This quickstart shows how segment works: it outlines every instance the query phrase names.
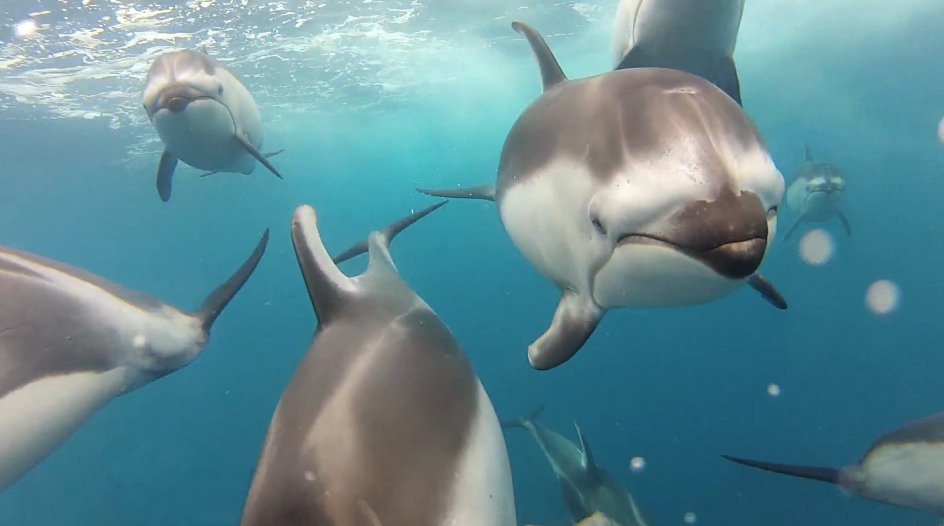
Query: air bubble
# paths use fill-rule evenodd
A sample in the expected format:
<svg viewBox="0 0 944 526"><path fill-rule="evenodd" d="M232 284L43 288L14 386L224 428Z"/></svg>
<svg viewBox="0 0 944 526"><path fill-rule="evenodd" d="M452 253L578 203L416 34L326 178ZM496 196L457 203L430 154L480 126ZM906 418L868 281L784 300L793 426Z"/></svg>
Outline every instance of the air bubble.
<svg viewBox="0 0 944 526"><path fill-rule="evenodd" d="M630 463L630 467L633 472L638 473L644 470L646 466L646 460L642 457L633 457Z"/></svg>
<svg viewBox="0 0 944 526"><path fill-rule="evenodd" d="M778 384L774 383L770 383L767 387L767 393L772 397L778 397L781 393L781 389Z"/></svg>
<svg viewBox="0 0 944 526"><path fill-rule="evenodd" d="M684 514L683 519L686 524L695 524L697 521L697 517L695 513L691 512L688 512Z"/></svg>
<svg viewBox="0 0 944 526"><path fill-rule="evenodd" d="M877 315L884 315L889 313L897 308L900 298L900 289L896 284L888 280L879 280L870 285L866 293L866 304L869 310Z"/></svg>
<svg viewBox="0 0 944 526"><path fill-rule="evenodd" d="M806 233L800 241L799 250L801 259L808 264L815 266L820 266L825 264L831 259L833 251L833 240L831 235L823 229L815 229Z"/></svg>

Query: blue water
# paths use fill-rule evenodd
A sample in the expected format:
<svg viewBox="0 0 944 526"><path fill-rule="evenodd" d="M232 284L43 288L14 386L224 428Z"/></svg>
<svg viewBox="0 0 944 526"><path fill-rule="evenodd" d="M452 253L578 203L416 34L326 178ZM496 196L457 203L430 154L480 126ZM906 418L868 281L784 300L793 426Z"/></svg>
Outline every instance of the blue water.
<svg viewBox="0 0 944 526"><path fill-rule="evenodd" d="M913 15L884 20L880 1L780 2L754 8L749 0L736 53L746 109L758 126L785 178L799 166L805 141L819 159L837 164L847 176L846 209L855 233L847 239L837 223L827 226L836 242L834 256L825 266L810 266L798 257L796 241L777 243L761 269L791 303L788 312L774 310L747 288L715 303L686 309L611 311L576 358L551 372L536 372L527 364L526 348L549 324L559 293L530 267L505 234L490 202L453 202L396 238L391 250L401 274L449 325L477 371L501 418L513 418L544 404L543 423L571 437L575 419L593 446L599 464L624 483L656 525L683 524L683 513L694 512L700 525L933 525L933 516L846 497L834 487L747 470L719 458L724 453L789 462L838 466L856 461L876 437L910 420L941 411L944 400L941 307L944 286L941 207L944 151L934 131L944 112L944 69L940 68L944 5L914 0ZM199 180L191 167L179 167L171 203L159 201L153 183L159 149L141 138L154 137L145 120L113 126L105 119L51 115L49 98L17 103L6 85L0 127L0 243L70 263L184 309L193 308L247 256L264 228L272 228L272 241L256 273L219 319L204 354L188 367L107 404L45 461L0 496L1 525L236 525L271 412L312 337L315 321L288 238L291 213L298 204L314 205L328 249L338 252L374 229L432 202L413 188L491 182L505 134L521 110L539 94L538 73L526 46L507 26L510 19L474 21L459 1L436 36L461 40L467 53L429 66L395 54L417 86L443 78L436 88L401 88L388 98L369 88L345 108L343 89L327 99L314 80L304 112L279 105L277 84L302 105L307 78L253 77L250 83L264 116L267 147L287 150L274 160L286 179L278 180L259 168L250 176L226 174ZM509 3L507 15L531 22L544 33L571 78L603 72L608 66L610 5L588 21L559 4L534 6L536 22ZM528 434L507 431L519 524L569 525L551 470ZM903 295L895 312L877 317L863 303L868 285L881 278L896 282ZM90 108L107 104L94 98L95 80L80 85ZM134 108L139 86L129 79L121 103ZM33 8L3 7L10 27ZM23 71L4 67L0 82L19 82ZM350 275L363 270L363 257L341 267ZM647 459L641 474L628 469L635 456ZM780 397L767 395L769 383L780 385ZM374 46L368 38L347 45ZM465 23L473 36L457 31Z"/></svg>

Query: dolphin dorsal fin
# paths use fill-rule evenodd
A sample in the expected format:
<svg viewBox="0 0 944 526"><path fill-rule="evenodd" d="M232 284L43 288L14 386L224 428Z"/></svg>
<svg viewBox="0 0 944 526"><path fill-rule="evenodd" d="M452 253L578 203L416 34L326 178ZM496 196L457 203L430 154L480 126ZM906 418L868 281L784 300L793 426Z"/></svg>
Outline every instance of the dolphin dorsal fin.
<svg viewBox="0 0 944 526"><path fill-rule="evenodd" d="M810 162L814 161L813 160L808 144L804 144L804 157L805 161Z"/></svg>
<svg viewBox="0 0 944 526"><path fill-rule="evenodd" d="M595 472L597 468L589 443L585 438L578 424L575 421L574 424L580 446L583 456L584 468L589 473Z"/></svg>
<svg viewBox="0 0 944 526"><path fill-rule="evenodd" d="M513 29L526 37L538 62L542 77L543 86L543 90L546 91L552 87L567 80L566 76L562 70L557 60L541 35L535 30L529 26L521 22L512 22Z"/></svg>
<svg viewBox="0 0 944 526"><path fill-rule="evenodd" d="M320 324L327 322L344 301L345 296L350 293L352 286L350 279L341 272L328 253L320 237L317 226L317 216L312 206L302 205L295 210L292 221L291 236L297 260L304 279L313 308Z"/></svg>
<svg viewBox="0 0 944 526"><path fill-rule="evenodd" d="M384 229L371 233L368 239L355 244L333 259L336 265L368 251L369 259L367 274L391 271L395 273L396 269L389 252L389 245L398 234L422 218L446 204L449 201L441 201L422 210L413 213L389 225Z"/></svg>

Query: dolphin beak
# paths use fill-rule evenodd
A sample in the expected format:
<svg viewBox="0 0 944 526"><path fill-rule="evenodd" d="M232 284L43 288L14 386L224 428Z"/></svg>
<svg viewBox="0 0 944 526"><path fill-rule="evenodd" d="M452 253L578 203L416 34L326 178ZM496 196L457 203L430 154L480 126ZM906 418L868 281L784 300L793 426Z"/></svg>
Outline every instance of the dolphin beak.
<svg viewBox="0 0 944 526"><path fill-rule="evenodd" d="M162 109L166 109L172 112L177 113L183 112L191 102L202 99L207 99L211 98L195 88L186 85L174 84L163 89L154 100L151 106L147 108L150 116Z"/></svg>
<svg viewBox="0 0 944 526"><path fill-rule="evenodd" d="M767 214L758 196L750 192L736 194L726 189L715 201L697 201L687 204L671 216L662 227L649 232L637 232L622 236L618 243L638 243L667 245L702 263L721 275L733 279L744 279L756 272L764 257L768 242Z"/></svg>

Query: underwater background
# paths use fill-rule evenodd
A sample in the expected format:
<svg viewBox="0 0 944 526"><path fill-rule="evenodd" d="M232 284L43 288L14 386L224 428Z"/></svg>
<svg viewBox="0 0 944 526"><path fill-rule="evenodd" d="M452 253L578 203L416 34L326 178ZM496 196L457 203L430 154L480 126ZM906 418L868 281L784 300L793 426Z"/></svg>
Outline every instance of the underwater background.
<svg viewBox="0 0 944 526"><path fill-rule="evenodd" d="M401 0L145 3L11 0L0 5L0 243L69 263L184 309L193 308L243 260L265 228L272 228L271 244L257 271L217 322L205 353L185 369L110 402L28 475L0 495L0 525L236 525L262 441L278 397L311 340L316 324L288 237L292 210L303 203L316 207L325 244L336 252L403 215L434 202L414 188L492 183L504 137L521 111L540 94L540 74L526 43L509 25L522 19L543 34L570 79L609 71L614 1L594 3L481 0ZM747 0L735 54L745 109L758 126L780 171L788 181L802 161L805 142L816 159L836 164L848 179L845 207L854 231L848 239L836 223L825 226L835 244L829 260L813 266L800 257L799 238L776 241L761 270L790 303L789 311L774 310L747 287L717 302L684 309L611 311L581 352L557 370L537 372L527 364L526 346L546 329L559 292L532 269L506 236L492 203L455 201L397 238L391 249L401 275L453 330L503 420L518 417L543 404L542 423L573 439L575 419L591 443L598 463L626 486L655 525L684 524L683 515L694 512L699 525L936 525L930 515L846 497L834 487L749 470L721 459L721 453L805 464L836 466L854 463L878 435L944 407L942 200L944 196L944 148L935 130L944 114L944 4L939 0ZM286 148L277 159L284 181L263 171L198 178L198 170L180 165L172 202L160 202L153 186L161 145L139 103L146 68L158 53L202 45L241 76L260 106L267 150ZM519 524L569 525L551 469L528 434L510 429L505 435L511 461ZM890 280L901 293L895 309L880 315L866 307L866 290L878 280ZM341 266L349 275L364 269L364 257ZM796 217L782 212L778 238ZM645 458L645 470L630 470L633 457Z"/></svg>

